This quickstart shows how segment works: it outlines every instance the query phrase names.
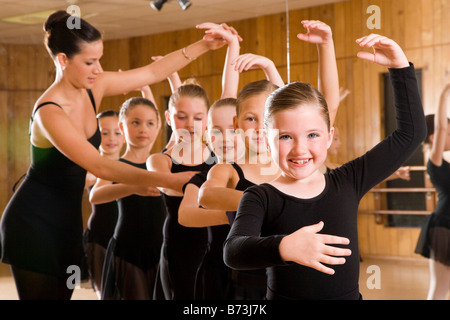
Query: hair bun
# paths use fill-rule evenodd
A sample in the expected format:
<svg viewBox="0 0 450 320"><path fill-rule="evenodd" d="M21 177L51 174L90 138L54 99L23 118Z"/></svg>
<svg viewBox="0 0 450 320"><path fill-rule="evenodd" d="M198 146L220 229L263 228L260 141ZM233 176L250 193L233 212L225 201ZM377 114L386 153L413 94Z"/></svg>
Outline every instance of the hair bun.
<svg viewBox="0 0 450 320"><path fill-rule="evenodd" d="M44 24L44 31L49 32L54 28L56 24L64 20L65 21L70 16L67 12L63 10L60 10L53 13L49 16Z"/></svg>
<svg viewBox="0 0 450 320"><path fill-rule="evenodd" d="M181 85L195 85L200 86L200 84L197 80L196 78L192 77L190 78L188 78L183 81Z"/></svg>

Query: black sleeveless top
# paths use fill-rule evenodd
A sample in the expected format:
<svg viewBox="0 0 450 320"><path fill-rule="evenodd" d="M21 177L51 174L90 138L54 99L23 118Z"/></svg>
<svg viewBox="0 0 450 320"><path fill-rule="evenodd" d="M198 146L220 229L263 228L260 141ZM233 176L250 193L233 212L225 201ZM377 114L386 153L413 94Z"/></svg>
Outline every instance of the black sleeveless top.
<svg viewBox="0 0 450 320"><path fill-rule="evenodd" d="M234 163L232 163L233 168L237 171L239 178L239 180L235 188L235 190L244 191L248 188L255 185L256 184L246 179L243 172L241 168L238 164ZM226 214L228 218L230 224L231 226L236 216L236 211L227 211Z"/></svg>
<svg viewBox="0 0 450 320"><path fill-rule="evenodd" d="M165 210L162 198L161 196L142 196L134 194L117 200L119 211L119 216L114 235L116 242L115 254L129 262L140 267L144 270L154 267L159 261L162 242L162 228L165 217ZM119 161L146 170L146 163L134 163L120 157Z"/></svg>
<svg viewBox="0 0 450 320"><path fill-rule="evenodd" d="M194 297L196 275L199 267L207 248L208 242L207 228L192 228L183 226L178 223L178 210L183 198L182 196L169 196L163 193L163 198L165 203L167 215L163 229L163 243L160 263L161 279L162 285L166 299L182 300L192 300ZM168 154L172 161L171 173L190 171L195 171L206 172L216 163L214 154L211 152L209 158L204 162L198 165L192 166L184 165L177 162Z"/></svg>
<svg viewBox="0 0 450 320"><path fill-rule="evenodd" d="M96 204L91 204L91 213L90 217L88 221L87 228L85 234L86 238L86 242L93 242L99 244L105 248L107 248L109 242L114 233L114 230L117 222L118 216L118 210L117 201L115 200L106 203ZM93 186L87 187L88 195L91 191Z"/></svg>
<svg viewBox="0 0 450 320"><path fill-rule="evenodd" d="M205 243L207 236L206 228L196 228L184 227L178 223L178 210L183 198L182 196L170 196L163 193L162 195L164 200L167 212L167 215L163 230L164 240L166 242L174 245L178 243L182 245L182 243L189 239L189 241L193 241L198 238L198 242ZM172 162L171 172L174 173L190 171L198 171L207 173L212 166L216 163L216 156L211 151L209 158L204 162L198 165L190 166L179 163L169 155L165 154L171 158Z"/></svg>
<svg viewBox="0 0 450 320"><path fill-rule="evenodd" d="M72 266L80 266L83 255L82 240L83 229L82 212L82 199L87 171L66 157L56 147L42 148L31 145L31 164L24 180L13 196L5 209L0 226L1 240L2 261L23 269L45 274L62 276L67 275L67 267ZM101 137L98 126L96 132L88 140L96 149L100 145ZM60 105L53 102L46 102L37 106L33 113L33 117L38 109L48 104ZM96 108L92 93L87 90L95 111Z"/></svg>
<svg viewBox="0 0 450 320"><path fill-rule="evenodd" d="M86 170L82 168L69 159L56 148L55 147L45 148L41 148L31 145L31 164L27 174L40 182L54 187L75 189L84 188L85 180ZM93 136L88 139L91 144L97 148L100 146L101 140L101 135L97 124L97 129ZM55 105L61 108L59 105L53 102L44 102L36 107L36 108L33 112L30 122L30 129L31 127L31 123L36 112L42 107L49 104ZM95 112L96 112L96 105L91 91L87 90Z"/></svg>

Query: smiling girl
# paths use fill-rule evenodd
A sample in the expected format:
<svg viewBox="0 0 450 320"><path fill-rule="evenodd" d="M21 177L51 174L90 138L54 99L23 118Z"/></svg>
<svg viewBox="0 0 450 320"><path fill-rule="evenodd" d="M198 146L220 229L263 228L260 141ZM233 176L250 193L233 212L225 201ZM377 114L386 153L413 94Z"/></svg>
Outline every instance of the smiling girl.
<svg viewBox="0 0 450 320"><path fill-rule="evenodd" d="M397 115L397 128L395 132L362 156L324 175L320 170L327 157L327 149L332 141L333 134L326 102L322 95L309 84L298 82L291 83L274 92L266 102L265 124L272 156L282 171L281 176L272 182L249 188L245 191L238 208L237 215L225 244L224 255L226 264L233 268L240 269L267 268L267 299L361 299L358 285L359 275L359 264L357 223L357 212L360 199L373 187L394 172L416 149L425 137L425 125L422 105L418 92L414 69L399 46L393 40L373 34L357 40L359 46L372 48L375 53L359 52L358 57L389 67L394 92Z"/></svg>

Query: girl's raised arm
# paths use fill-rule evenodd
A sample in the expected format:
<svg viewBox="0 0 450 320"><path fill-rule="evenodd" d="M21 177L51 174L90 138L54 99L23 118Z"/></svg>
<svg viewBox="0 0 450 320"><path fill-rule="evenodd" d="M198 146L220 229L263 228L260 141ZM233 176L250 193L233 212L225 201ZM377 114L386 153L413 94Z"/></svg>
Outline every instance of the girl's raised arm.
<svg viewBox="0 0 450 320"><path fill-rule="evenodd" d="M317 45L319 64L318 69L318 89L323 95L328 105L330 120L330 125L333 126L339 105L340 101L340 92L338 72L333 41L331 28L326 24L320 21L314 20L305 20L301 23L307 30L306 34L299 33L297 36L300 40L311 43L315 43Z"/></svg>
<svg viewBox="0 0 450 320"><path fill-rule="evenodd" d="M401 48L395 41L384 36L379 35L375 34L371 34L358 39L355 41L362 47L369 47L373 49L373 53L368 52L364 51L358 52L357 56L362 59L370 61L391 68L404 68L409 66L409 62L406 56Z"/></svg>
<svg viewBox="0 0 450 320"><path fill-rule="evenodd" d="M233 62L233 63L238 71L241 72L254 69L259 69L263 70L266 76L267 80L280 87L284 86L284 82L275 65L272 60L268 58L263 56L249 53L238 56Z"/></svg>
<svg viewBox="0 0 450 320"><path fill-rule="evenodd" d="M239 79L239 75L232 65L232 61L238 56L239 56L240 48L239 44L242 40L237 31L232 27L227 25L226 23L218 24L208 22L197 25L197 29L206 29L204 39L217 38L223 38L226 42L228 46L222 77L222 92L221 99L226 98L236 98L238 89Z"/></svg>
<svg viewBox="0 0 450 320"><path fill-rule="evenodd" d="M431 150L430 155L430 162L431 160L435 166L441 166L443 159L443 154L445 149L445 145L447 140L448 128L448 120L447 111L450 104L450 84L447 85L441 94L438 109L435 118L434 138L433 138Z"/></svg>

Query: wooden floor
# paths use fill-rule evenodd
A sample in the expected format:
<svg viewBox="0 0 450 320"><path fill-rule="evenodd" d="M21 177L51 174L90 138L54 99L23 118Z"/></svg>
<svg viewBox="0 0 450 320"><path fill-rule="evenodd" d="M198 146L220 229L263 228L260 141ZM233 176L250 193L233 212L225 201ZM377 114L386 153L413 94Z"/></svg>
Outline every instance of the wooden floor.
<svg viewBox="0 0 450 320"><path fill-rule="evenodd" d="M364 300L425 300L427 295L429 278L428 264L428 260L405 260L364 258L361 264L360 281L360 289ZM4 264L0 264L0 300L16 300L18 299L13 280L9 272L9 267ZM91 288L80 288L75 290L72 300L97 300L97 296ZM379 280L380 289L374 288L370 289L367 285L372 286L377 283L373 280ZM380 272L377 275L378 279L375 278L376 272Z"/></svg>

